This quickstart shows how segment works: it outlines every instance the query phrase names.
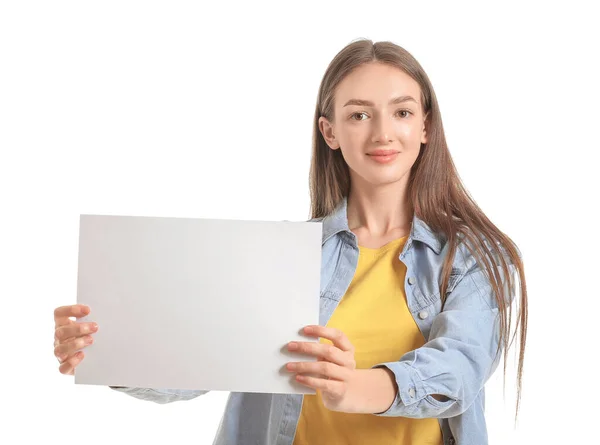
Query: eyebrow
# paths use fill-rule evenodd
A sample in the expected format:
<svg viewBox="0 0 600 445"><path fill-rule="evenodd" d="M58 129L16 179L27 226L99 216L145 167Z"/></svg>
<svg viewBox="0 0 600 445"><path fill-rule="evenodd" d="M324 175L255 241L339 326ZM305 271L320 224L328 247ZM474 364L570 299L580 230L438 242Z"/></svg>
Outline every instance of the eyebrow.
<svg viewBox="0 0 600 445"><path fill-rule="evenodd" d="M345 103L343 107L350 106L348 105L368 106L373 107L374 103L370 101L366 100L356 99L351 99ZM412 101L418 104L417 100L415 100L411 95L405 95L394 98L390 100L389 105L399 104L403 102Z"/></svg>

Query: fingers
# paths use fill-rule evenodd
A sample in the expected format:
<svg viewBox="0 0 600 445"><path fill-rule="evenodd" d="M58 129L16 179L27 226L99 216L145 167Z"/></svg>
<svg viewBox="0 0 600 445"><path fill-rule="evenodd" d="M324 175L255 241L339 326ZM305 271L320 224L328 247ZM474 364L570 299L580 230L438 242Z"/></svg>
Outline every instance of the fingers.
<svg viewBox="0 0 600 445"><path fill-rule="evenodd" d="M286 365L286 369L290 372L294 372L300 374L311 374L321 376L321 378L344 381L349 377L350 369L328 362L319 361L315 362L291 362Z"/></svg>
<svg viewBox="0 0 600 445"><path fill-rule="evenodd" d="M62 374L69 375L74 375L74 370L79 363L83 360L84 356L83 351L79 351L74 355L70 357L59 366L59 370Z"/></svg>
<svg viewBox="0 0 600 445"><path fill-rule="evenodd" d="M71 318L80 318L89 314L91 310L87 305L80 304L57 307L54 312L55 326L55 331L54 354L60 362L59 371L63 374L70 375L74 375L74 370L84 358L84 353L82 349L93 343L93 338L90 334L95 333L98 329L97 323L74 323Z"/></svg>
<svg viewBox="0 0 600 445"><path fill-rule="evenodd" d="M55 330L55 339L63 342L73 337L79 337L86 334L96 333L98 329L97 323L93 322L87 323L71 323L71 324L58 327Z"/></svg>
<svg viewBox="0 0 600 445"><path fill-rule="evenodd" d="M54 348L54 354L59 360L61 362L65 361L68 357L74 355L74 353L92 344L93 343L93 339L91 335L86 335L86 336L74 338L66 342L60 344Z"/></svg>
<svg viewBox="0 0 600 445"><path fill-rule="evenodd" d="M55 326L61 326L69 324L70 320L69 317L82 317L89 314L90 310L89 306L78 304L76 305L62 306L55 309L54 314Z"/></svg>
<svg viewBox="0 0 600 445"><path fill-rule="evenodd" d="M350 352L345 352L339 349L338 347L328 344L312 342L290 342L288 345L288 350L295 352L311 355L320 358L340 366L348 367L354 369L356 365L354 358L354 354Z"/></svg>
<svg viewBox="0 0 600 445"><path fill-rule="evenodd" d="M334 328L330 328L322 326L316 325L313 325L304 327L304 334L311 336L324 338L329 340L338 348L343 351L350 352L354 352L354 347L345 334L341 330Z"/></svg>
<svg viewBox="0 0 600 445"><path fill-rule="evenodd" d="M297 375L296 380L300 383L306 386L326 392L335 397L341 397L345 394L347 385L345 381L330 380L314 377L303 375Z"/></svg>

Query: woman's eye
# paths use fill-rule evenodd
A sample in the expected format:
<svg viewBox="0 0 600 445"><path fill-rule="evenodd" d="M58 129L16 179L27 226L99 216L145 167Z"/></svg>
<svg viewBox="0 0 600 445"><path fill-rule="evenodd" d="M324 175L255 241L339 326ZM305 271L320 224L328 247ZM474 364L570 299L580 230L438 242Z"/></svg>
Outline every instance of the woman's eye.
<svg viewBox="0 0 600 445"><path fill-rule="evenodd" d="M409 110L400 110L396 113L403 113L412 114Z"/></svg>
<svg viewBox="0 0 600 445"><path fill-rule="evenodd" d="M366 115L365 114L364 112L358 112L353 114L352 113L351 118L354 120L358 120L360 121L365 119L354 119L354 116Z"/></svg>

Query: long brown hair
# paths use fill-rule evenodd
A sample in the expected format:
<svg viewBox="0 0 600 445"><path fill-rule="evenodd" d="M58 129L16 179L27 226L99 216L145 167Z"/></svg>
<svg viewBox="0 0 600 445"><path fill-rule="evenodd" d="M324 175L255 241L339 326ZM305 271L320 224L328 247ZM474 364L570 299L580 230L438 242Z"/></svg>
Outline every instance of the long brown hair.
<svg viewBox="0 0 600 445"><path fill-rule="evenodd" d="M310 171L311 218L320 218L330 214L350 191L350 177L348 167L339 150L330 150L319 129L319 117L324 116L332 123L334 119L334 101L336 86L352 71L362 64L377 62L396 67L409 75L420 85L428 142L421 145L421 150L410 172L408 192L415 214L433 230L446 236L448 247L448 254L443 264L440 294L444 305L453 261L459 242L466 240L466 246L482 268L490 282L498 304L500 319L500 337L496 359L503 349L507 352L518 331L520 335L515 422L518 415L521 396L523 366L527 326L527 295L523 264L520 252L513 241L490 221L471 197L462 183L451 157L445 138L439 107L433 88L423 68L411 54L401 47L391 42L374 42L366 39L360 39L349 44L336 55L329 65L324 75L319 89L313 129L313 147ZM509 344L512 316L512 297L506 294L516 287L506 257L517 270L520 286L519 311L513 337ZM507 357L505 352L504 363L504 386L506 382ZM500 257L500 265L489 259ZM503 276L509 278L507 283L502 281Z"/></svg>

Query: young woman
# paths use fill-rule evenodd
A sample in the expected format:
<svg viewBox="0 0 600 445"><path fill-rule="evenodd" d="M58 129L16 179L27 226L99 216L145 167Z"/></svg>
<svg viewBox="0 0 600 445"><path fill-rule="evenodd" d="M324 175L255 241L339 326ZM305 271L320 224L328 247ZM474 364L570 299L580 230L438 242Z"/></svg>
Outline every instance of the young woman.
<svg viewBox="0 0 600 445"><path fill-rule="evenodd" d="M320 326L305 327L305 334L321 339L317 342L290 342L288 349L319 358L314 362L293 362L286 366L299 382L317 390L316 396L246 393L231 393L214 443L218 444L302 445L307 444L488 444L484 411L484 385L498 365L502 352L508 351L514 299L519 307L514 336L520 334L516 412L518 416L526 332L527 298L523 265L519 248L484 215L462 185L446 144L438 103L430 81L419 63L404 49L392 43L361 40L347 45L330 63L319 90L314 123L314 141L310 180L312 219L323 223L320 311ZM56 309L55 355L60 359L59 372L70 375L83 358L82 349L92 341L93 323L75 323L68 318L88 315L90 308L74 305ZM193 398L207 391L114 387L133 396L162 403ZM516 298L518 273L521 297Z"/></svg>

